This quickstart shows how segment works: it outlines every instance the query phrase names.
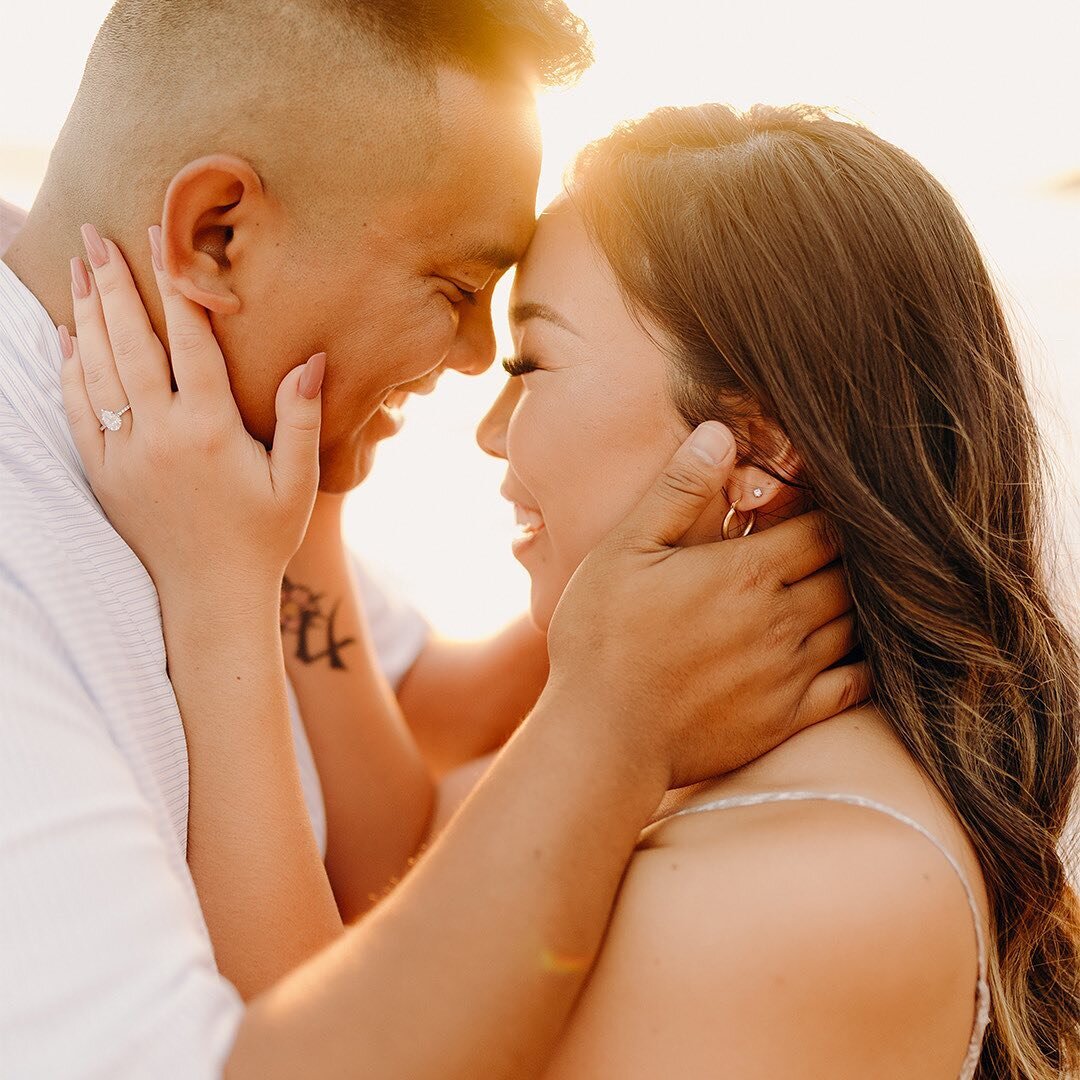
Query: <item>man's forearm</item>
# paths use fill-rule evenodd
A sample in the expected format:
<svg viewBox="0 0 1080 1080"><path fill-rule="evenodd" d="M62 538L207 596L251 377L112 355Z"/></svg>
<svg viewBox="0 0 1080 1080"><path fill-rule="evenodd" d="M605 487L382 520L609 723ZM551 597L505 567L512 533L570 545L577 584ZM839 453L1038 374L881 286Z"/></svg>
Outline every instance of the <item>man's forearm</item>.
<svg viewBox="0 0 1080 1080"><path fill-rule="evenodd" d="M434 801L434 788L421 755L403 719L396 697L378 668L357 587L341 537L337 505L319 505L308 538L290 564L282 604L282 632L287 668L298 701L322 786L327 818L327 871L343 918L349 922L364 913L392 881L403 873L427 832Z"/></svg>
<svg viewBox="0 0 1080 1080"><path fill-rule="evenodd" d="M424 650L397 690L403 713L432 770L439 775L500 748L534 706L546 682L549 669L545 637L524 616L487 641L462 642L434 639Z"/></svg>
<svg viewBox="0 0 1080 1080"><path fill-rule="evenodd" d="M380 907L354 927L326 954L311 960L252 1005L242 1025L226 1075L232 1080L283 1080L312 1075L328 1080L364 1075L443 1080L534 1076L540 1072L563 1026L600 945L621 877L639 834L664 793L667 774L640 761L614 731L575 714L571 703L544 699L451 824L412 873Z"/></svg>

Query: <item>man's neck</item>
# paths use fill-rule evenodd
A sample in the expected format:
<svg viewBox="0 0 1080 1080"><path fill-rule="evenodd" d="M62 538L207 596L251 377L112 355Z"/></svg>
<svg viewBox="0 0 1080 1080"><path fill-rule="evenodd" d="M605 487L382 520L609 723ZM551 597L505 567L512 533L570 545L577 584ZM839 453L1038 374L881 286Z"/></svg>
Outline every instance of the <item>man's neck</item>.
<svg viewBox="0 0 1080 1080"><path fill-rule="evenodd" d="M70 214L43 188L22 227L3 255L3 261L38 300L56 324L74 325L69 266L71 258L83 254L78 225Z"/></svg>
<svg viewBox="0 0 1080 1080"><path fill-rule="evenodd" d="M34 295L57 325L64 324L74 331L70 264L73 257L86 258L79 227L90 221L119 247L125 256L137 285L154 281L149 258L149 246L145 239L145 227L125 227L102 201L82 191L71 191L47 177L23 226L1 258ZM153 288L150 295L139 288L154 327L163 326L159 300ZM137 222L141 216L130 202L124 209ZM147 216L147 226L155 219Z"/></svg>

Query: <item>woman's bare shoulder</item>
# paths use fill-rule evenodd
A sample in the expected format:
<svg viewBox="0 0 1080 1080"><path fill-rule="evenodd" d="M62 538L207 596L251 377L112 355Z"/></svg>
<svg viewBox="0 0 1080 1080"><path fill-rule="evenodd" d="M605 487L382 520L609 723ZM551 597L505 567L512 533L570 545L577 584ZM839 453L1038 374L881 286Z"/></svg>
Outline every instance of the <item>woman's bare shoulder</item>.
<svg viewBox="0 0 1080 1080"><path fill-rule="evenodd" d="M970 1037L977 964L972 915L960 880L939 850L918 832L884 815L841 804L809 802L768 804L678 819L631 863L602 955L550 1074L552 1078L739 1077L861 1078L870 1075L955 1080Z"/></svg>

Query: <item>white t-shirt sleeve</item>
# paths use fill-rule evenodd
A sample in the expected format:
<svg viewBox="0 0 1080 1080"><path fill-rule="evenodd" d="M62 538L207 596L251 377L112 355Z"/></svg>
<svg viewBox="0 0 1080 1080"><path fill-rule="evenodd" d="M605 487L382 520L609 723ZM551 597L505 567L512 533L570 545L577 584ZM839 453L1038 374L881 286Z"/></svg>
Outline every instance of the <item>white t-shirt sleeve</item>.
<svg viewBox="0 0 1080 1080"><path fill-rule="evenodd" d="M218 973L189 881L184 880L127 763L66 656L59 637L32 600L0 573L0 1076L31 1080L216 1080L221 1077L244 1009L236 990Z"/></svg>
<svg viewBox="0 0 1080 1080"><path fill-rule="evenodd" d="M383 581L378 580L369 567L354 552L352 561L375 652L381 669L391 686L397 689L407 673L416 661L429 640L432 632L429 624L421 614Z"/></svg>

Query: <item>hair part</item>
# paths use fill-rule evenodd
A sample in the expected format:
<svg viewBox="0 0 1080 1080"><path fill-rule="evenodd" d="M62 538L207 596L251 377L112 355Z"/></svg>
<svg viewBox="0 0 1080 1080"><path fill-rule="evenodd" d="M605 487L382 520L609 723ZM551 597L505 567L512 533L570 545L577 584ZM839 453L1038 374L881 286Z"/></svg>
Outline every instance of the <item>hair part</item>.
<svg viewBox="0 0 1080 1080"><path fill-rule="evenodd" d="M721 418L736 430L741 456L782 471L748 436L747 416L763 416L782 430L803 462L801 476L841 539L860 629L881 709L963 823L980 861L990 902L993 1017L981 1054L979 1080L1053 1080L1080 1066L1080 929L1077 901L1063 865L1062 844L1080 767L1080 671L1076 645L1051 598L1043 550L1045 520L1039 440L1013 344L983 258L951 197L916 161L863 128L808 107L755 107L743 115L721 104L658 111L586 149L569 181L569 190L630 305L646 325L658 327L672 364L672 397L689 424Z"/></svg>

